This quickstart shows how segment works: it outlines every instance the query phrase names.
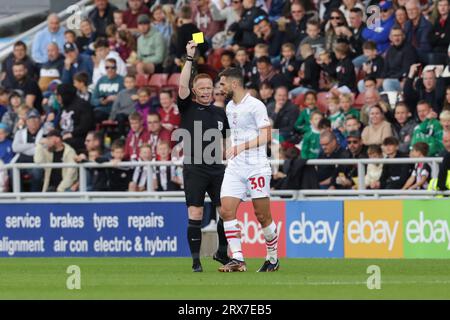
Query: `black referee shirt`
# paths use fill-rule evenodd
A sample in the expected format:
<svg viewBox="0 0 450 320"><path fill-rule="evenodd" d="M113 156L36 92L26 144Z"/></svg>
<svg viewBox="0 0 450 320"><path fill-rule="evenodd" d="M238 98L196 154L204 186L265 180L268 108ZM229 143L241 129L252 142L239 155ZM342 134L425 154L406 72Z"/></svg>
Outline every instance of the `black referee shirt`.
<svg viewBox="0 0 450 320"><path fill-rule="evenodd" d="M184 161L185 164L210 164L206 162L203 156L205 149L216 139L212 138L205 139L205 131L212 129L219 130L222 138L226 138L226 133L229 128L227 117L224 109L213 105L206 106L198 103L192 100L192 93L186 99L182 99L178 96L177 102L181 117L181 123L180 128L188 131L192 140L190 148L188 146L187 142L183 137L184 143L183 147ZM209 152L213 146L210 146L205 154L210 154L215 158L215 152ZM198 130L194 130L194 123L197 121ZM220 148L220 154L222 154L222 141L219 142ZM201 155L198 148L199 143L201 145ZM197 150L196 152L195 145L197 145ZM201 122L201 131L199 125Z"/></svg>

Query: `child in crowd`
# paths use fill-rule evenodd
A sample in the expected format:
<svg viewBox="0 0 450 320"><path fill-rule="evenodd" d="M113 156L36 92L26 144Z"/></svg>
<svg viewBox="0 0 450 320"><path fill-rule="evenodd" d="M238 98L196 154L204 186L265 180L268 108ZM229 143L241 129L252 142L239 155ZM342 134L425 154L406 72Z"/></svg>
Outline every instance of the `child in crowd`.
<svg viewBox="0 0 450 320"><path fill-rule="evenodd" d="M296 121L295 126L294 124L294 129L298 134L303 135L310 131L310 120L312 112L319 110L316 105L317 101L317 97L316 93L312 91L307 91L304 96L304 104L303 102L304 107Z"/></svg>
<svg viewBox="0 0 450 320"><path fill-rule="evenodd" d="M318 111L312 111L310 119L310 130L304 137L302 141L300 146L301 152L301 157L306 160L309 159L317 159L319 155L320 149L320 139L319 122L323 119L323 115Z"/></svg>
<svg viewBox="0 0 450 320"><path fill-rule="evenodd" d="M247 52L245 48L241 47L237 50L235 57L235 63L236 67L240 69L242 74L244 78L244 82L247 86L252 76L252 65L250 61L249 62L249 57Z"/></svg>
<svg viewBox="0 0 450 320"><path fill-rule="evenodd" d="M88 89L89 83L89 77L87 73L85 72L80 72L75 74L73 80L73 84L77 90L77 95L82 99L89 102L91 98L91 93Z"/></svg>
<svg viewBox="0 0 450 320"><path fill-rule="evenodd" d="M374 164L372 163L367 165L367 172L365 178L365 185L367 189L377 189L376 184L380 179L382 172L383 168L383 164ZM381 146L377 145L369 145L367 151L367 152L369 159L381 159L383 156Z"/></svg>
<svg viewBox="0 0 450 320"><path fill-rule="evenodd" d="M119 30L116 34L116 40L115 51L117 51L122 59L122 60L128 62L126 63L131 63L131 59L130 61L127 61L131 58L136 58L136 41L132 34L129 31L125 30Z"/></svg>
<svg viewBox="0 0 450 320"><path fill-rule="evenodd" d="M273 99L274 94L274 90L271 84L267 81L263 81L260 85L259 90L259 96L261 101L266 105L267 105L274 101L274 97Z"/></svg>
<svg viewBox="0 0 450 320"><path fill-rule="evenodd" d="M124 22L123 15L123 11L118 9L113 12L113 20L114 24L113 25L119 30L125 30L127 27L125 23Z"/></svg>
<svg viewBox="0 0 450 320"><path fill-rule="evenodd" d="M54 80L50 82L48 89L44 94L44 98L42 103L45 114L46 112L45 123L48 129L57 127L60 121L60 117L62 112L62 107L57 98L56 97L56 91L58 86L62 82L59 80Z"/></svg>
<svg viewBox="0 0 450 320"><path fill-rule="evenodd" d="M301 41L299 47L297 48L296 57L301 59L301 55L300 48L303 44L309 44L315 52L317 52L325 48L325 39L320 33L321 26L319 21L317 19L311 18L307 21L306 29L307 37L306 37Z"/></svg>
<svg viewBox="0 0 450 320"><path fill-rule="evenodd" d="M342 110L344 117L348 117L346 116L351 115L359 119L360 117L360 112L354 108L352 107L353 101L353 95L350 93L341 93L339 97L339 105L341 110Z"/></svg>
<svg viewBox="0 0 450 320"><path fill-rule="evenodd" d="M234 51L226 50L221 53L221 56L220 60L222 68L218 71L220 72L226 69L234 66L233 61L234 63L235 56L233 52Z"/></svg>
<svg viewBox="0 0 450 320"><path fill-rule="evenodd" d="M107 26L105 32L106 32L106 36L108 41L109 47L112 50L116 50L117 40L118 27L117 27L113 24Z"/></svg>
<svg viewBox="0 0 450 320"><path fill-rule="evenodd" d="M124 160L125 154L125 145L123 140L119 139L113 142L111 147L111 151L112 159L110 163L115 166L107 168L107 183L109 191L127 191L131 180L131 176L133 172L133 169L128 167L118 167L117 165Z"/></svg>
<svg viewBox="0 0 450 320"><path fill-rule="evenodd" d="M180 189L179 185L174 182L174 178L176 177L176 166L170 165L172 166L160 166L156 167L155 174L155 191L175 191ZM170 142L162 140L158 143L157 148L157 160L162 161L170 161Z"/></svg>
<svg viewBox="0 0 450 320"><path fill-rule="evenodd" d="M382 74L384 63L383 57L377 53L376 42L370 41L366 41L363 45L363 53L367 60L362 66L362 70L363 70L366 76L376 79L376 87L380 87L382 83ZM367 89L364 84L364 80L360 80L358 83L358 88L359 92L363 92Z"/></svg>
<svg viewBox="0 0 450 320"><path fill-rule="evenodd" d="M422 162L415 164L414 169L411 174L411 175L405 184L402 189L405 190L426 190L428 187L428 183L430 179L431 175L431 168L429 164ZM429 147L427 143L422 142L418 142L413 145L410 155L411 158L422 158L428 156Z"/></svg>
<svg viewBox="0 0 450 320"><path fill-rule="evenodd" d="M132 180L129 185L129 191L145 191L147 188L147 182L149 181L154 184L154 177L150 177L150 181L148 175L149 175L148 169L145 165L140 167L135 167L133 175ZM140 147L139 158L138 162L143 162L152 161L153 157L151 147L149 144L144 144Z"/></svg>
<svg viewBox="0 0 450 320"><path fill-rule="evenodd" d="M337 129L341 131L342 133L344 130L344 122L345 118L343 113L340 111L339 102L339 98L331 94L330 94L328 98L328 114L329 112L328 119L330 120L332 129Z"/></svg>
<svg viewBox="0 0 450 320"><path fill-rule="evenodd" d="M9 132L14 135L17 130L17 124L19 120L18 115L19 109L23 102L23 98L21 94L16 91L14 91L10 94L9 99L9 104L7 110L3 116L1 122L7 125L8 131Z"/></svg>
<svg viewBox="0 0 450 320"><path fill-rule="evenodd" d="M289 83L289 90L293 89L293 81L297 74L300 67L300 63L295 57L295 46L291 43L283 43L281 50L281 54L282 58L281 59L280 66L281 74L285 76L285 77Z"/></svg>
<svg viewBox="0 0 450 320"><path fill-rule="evenodd" d="M148 87L143 87L139 89L138 89L137 93L138 97L138 101L136 102L135 107L136 111L141 114L142 118L143 120L144 118L144 127L147 128L147 124L145 120L146 118L147 120L147 115L150 113L159 113L159 110L157 98L151 96L151 89Z"/></svg>
<svg viewBox="0 0 450 320"><path fill-rule="evenodd" d="M399 140L399 152L404 154L408 154L410 150L410 146L413 133L417 123L412 116L407 105L403 102L398 102L395 107L394 112L394 116L395 120L392 126L393 135Z"/></svg>
<svg viewBox="0 0 450 320"><path fill-rule="evenodd" d="M65 43L69 43L74 44L76 45L76 41L77 37L76 33L72 30L66 30L64 33L64 35Z"/></svg>

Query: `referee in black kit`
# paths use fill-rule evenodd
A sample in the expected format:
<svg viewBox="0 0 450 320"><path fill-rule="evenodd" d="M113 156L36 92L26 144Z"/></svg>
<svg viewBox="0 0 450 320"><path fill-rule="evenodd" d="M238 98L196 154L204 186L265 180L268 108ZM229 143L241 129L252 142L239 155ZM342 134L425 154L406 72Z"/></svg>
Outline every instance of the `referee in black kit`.
<svg viewBox="0 0 450 320"><path fill-rule="evenodd" d="M193 41L189 41L186 47L187 55L187 60L181 72L177 102L181 117L180 131L183 138L184 163L183 167L184 187L189 217L187 235L193 262L192 268L194 272L203 272L199 257L202 237L201 226L205 194L207 192L215 208L220 207L220 191L225 169L222 159L222 144L226 131L229 127L225 111L221 108L212 105L213 89L213 80L208 74L199 74L194 77L192 84L192 89L190 89L190 81L193 61L197 44ZM218 250L213 258L223 264L227 264L230 260L227 253L227 240L224 233L223 220L219 219L217 227L219 242ZM210 152L212 142L217 152ZM212 134L216 137L211 139L207 138Z"/></svg>

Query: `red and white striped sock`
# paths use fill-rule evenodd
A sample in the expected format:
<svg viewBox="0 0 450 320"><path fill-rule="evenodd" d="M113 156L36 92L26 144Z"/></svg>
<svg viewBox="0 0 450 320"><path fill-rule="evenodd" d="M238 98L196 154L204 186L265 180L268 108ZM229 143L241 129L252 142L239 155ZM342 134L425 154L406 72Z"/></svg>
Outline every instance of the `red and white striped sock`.
<svg viewBox="0 0 450 320"><path fill-rule="evenodd" d="M229 248L232 254L232 258L237 260L244 261L244 259L241 246L241 232L239 224L237 219L233 219L235 220L228 221L224 221L223 225L224 227L225 235L227 239L229 246Z"/></svg>
<svg viewBox="0 0 450 320"><path fill-rule="evenodd" d="M268 226L264 228L263 227L263 232L266 244L267 253L266 260L269 260L272 264L276 263L277 259L277 251L278 237L276 225L273 220L272 223Z"/></svg>

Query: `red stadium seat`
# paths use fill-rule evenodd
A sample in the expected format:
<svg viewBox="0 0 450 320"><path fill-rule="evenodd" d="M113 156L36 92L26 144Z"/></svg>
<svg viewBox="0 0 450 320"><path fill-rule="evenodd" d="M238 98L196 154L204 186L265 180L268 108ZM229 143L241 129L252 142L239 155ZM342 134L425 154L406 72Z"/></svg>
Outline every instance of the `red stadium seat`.
<svg viewBox="0 0 450 320"><path fill-rule="evenodd" d="M207 63L216 69L219 70L222 68L221 61L221 55L224 50L225 52L225 49L223 48L217 48L219 49L214 49L207 57Z"/></svg>
<svg viewBox="0 0 450 320"><path fill-rule="evenodd" d="M166 84L161 88L163 89L167 89L171 90L176 93L177 89L178 90L180 78L181 73L173 73L169 78Z"/></svg>
<svg viewBox="0 0 450 320"><path fill-rule="evenodd" d="M322 113L326 114L328 110L328 103L327 99L329 94L329 92L319 92L317 95L317 106Z"/></svg>
<svg viewBox="0 0 450 320"><path fill-rule="evenodd" d="M297 96L294 99L294 104L300 107L303 107L304 99L304 94L301 94Z"/></svg>
<svg viewBox="0 0 450 320"><path fill-rule="evenodd" d="M148 84L149 78L148 80L148 75L144 74L137 74L136 77L136 87L139 88L146 86Z"/></svg>
<svg viewBox="0 0 450 320"><path fill-rule="evenodd" d="M167 84L168 79L169 75L165 73L156 73L152 75L148 83L148 87L150 87L154 93L158 94L160 89L165 85Z"/></svg>
<svg viewBox="0 0 450 320"><path fill-rule="evenodd" d="M357 97L354 102L354 104L353 106L357 109L361 109L365 102L365 95L364 93L360 93Z"/></svg>

